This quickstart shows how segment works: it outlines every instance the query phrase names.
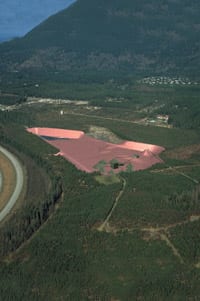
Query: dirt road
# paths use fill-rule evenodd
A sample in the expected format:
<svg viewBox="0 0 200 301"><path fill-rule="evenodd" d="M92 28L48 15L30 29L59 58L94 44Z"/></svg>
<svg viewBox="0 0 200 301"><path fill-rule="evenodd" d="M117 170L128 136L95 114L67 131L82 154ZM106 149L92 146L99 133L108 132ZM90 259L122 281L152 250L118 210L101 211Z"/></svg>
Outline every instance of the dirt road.
<svg viewBox="0 0 200 301"><path fill-rule="evenodd" d="M123 184L122 188L116 198L113 204L113 205L104 221L98 228L98 231L104 231L107 227L110 219L114 211L117 206L119 201L123 194L126 187L126 181L125 179L121 177L122 182Z"/></svg>

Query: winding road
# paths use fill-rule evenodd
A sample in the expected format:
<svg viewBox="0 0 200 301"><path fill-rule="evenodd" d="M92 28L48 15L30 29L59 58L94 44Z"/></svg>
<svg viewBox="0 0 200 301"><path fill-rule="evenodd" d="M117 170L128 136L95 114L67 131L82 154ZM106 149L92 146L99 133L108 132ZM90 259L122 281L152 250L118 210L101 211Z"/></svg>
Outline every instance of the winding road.
<svg viewBox="0 0 200 301"><path fill-rule="evenodd" d="M10 198L7 202L7 203L4 207L0 213L0 222L6 217L14 206L19 197L23 187L24 179L23 170L21 165L17 158L7 150L1 146L0 147L0 152L4 154L9 160L12 164L14 168L16 175L16 179L15 188ZM2 178L0 175L1 178L0 182L2 182Z"/></svg>

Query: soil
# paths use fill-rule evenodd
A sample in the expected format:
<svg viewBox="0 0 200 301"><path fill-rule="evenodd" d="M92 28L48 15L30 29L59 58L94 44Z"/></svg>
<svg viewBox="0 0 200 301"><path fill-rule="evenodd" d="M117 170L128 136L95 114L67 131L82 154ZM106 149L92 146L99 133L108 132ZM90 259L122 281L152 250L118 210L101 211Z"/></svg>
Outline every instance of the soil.
<svg viewBox="0 0 200 301"><path fill-rule="evenodd" d="M191 158L192 155L199 154L200 152L200 144L195 144L193 145L188 146L184 147L181 147L170 151L166 151L165 154L168 158L180 160L188 159Z"/></svg>
<svg viewBox="0 0 200 301"><path fill-rule="evenodd" d="M2 190L0 193L0 210L2 210L10 196L12 195L15 185L15 172L13 167L10 161L1 153L0 154L0 168L3 178L3 183Z"/></svg>
<svg viewBox="0 0 200 301"><path fill-rule="evenodd" d="M87 134L87 135L92 137L96 139L102 140L108 142L116 144L122 143L122 140L116 135L113 132L106 128L102 127L94 126L90 126L89 130Z"/></svg>

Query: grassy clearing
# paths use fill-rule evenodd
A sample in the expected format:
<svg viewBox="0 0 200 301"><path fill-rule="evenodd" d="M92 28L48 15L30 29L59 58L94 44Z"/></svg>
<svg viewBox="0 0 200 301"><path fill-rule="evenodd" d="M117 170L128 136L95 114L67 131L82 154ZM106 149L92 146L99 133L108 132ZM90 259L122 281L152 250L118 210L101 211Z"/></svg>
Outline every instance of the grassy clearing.
<svg viewBox="0 0 200 301"><path fill-rule="evenodd" d="M2 191L0 191L0 210L4 209L3 208L6 204L12 194L14 190L15 186L16 177L14 168L12 164L9 160L4 154L0 153L0 169L2 173L3 178L3 182Z"/></svg>
<svg viewBox="0 0 200 301"><path fill-rule="evenodd" d="M95 179L98 183L106 185L112 185L110 184L120 183L120 179L118 175L97 175L99 176L95 176Z"/></svg>
<svg viewBox="0 0 200 301"><path fill-rule="evenodd" d="M120 138L126 140L130 140L158 145L163 146L167 149L172 149L199 143L199 136L197 132L193 130L173 129L164 128L149 126L144 126L132 123L118 121L114 120L114 116L109 120L101 116L101 118L90 116L79 115L77 119L72 113L67 113L62 116L59 115L60 109L55 107L50 108L45 108L45 111L35 109L35 117L34 126L43 126L56 127L67 128L77 130L82 130L88 132L90 127L93 125L101 127L105 127L110 130Z"/></svg>

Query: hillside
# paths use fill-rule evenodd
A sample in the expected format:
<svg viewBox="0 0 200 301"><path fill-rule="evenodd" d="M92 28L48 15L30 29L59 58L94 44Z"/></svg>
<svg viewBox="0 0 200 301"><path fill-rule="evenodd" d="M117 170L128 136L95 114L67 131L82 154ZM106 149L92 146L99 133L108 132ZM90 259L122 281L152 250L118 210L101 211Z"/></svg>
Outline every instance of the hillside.
<svg viewBox="0 0 200 301"><path fill-rule="evenodd" d="M1 45L0 50L0 70L7 71L17 70L21 71L66 72L93 73L113 74L150 75L160 74L191 76L199 76L200 55L199 34L200 28L199 15L200 3L195 0L165 0L161 1L155 0L134 1L130 0L79 0L70 7L51 17L23 37Z"/></svg>

